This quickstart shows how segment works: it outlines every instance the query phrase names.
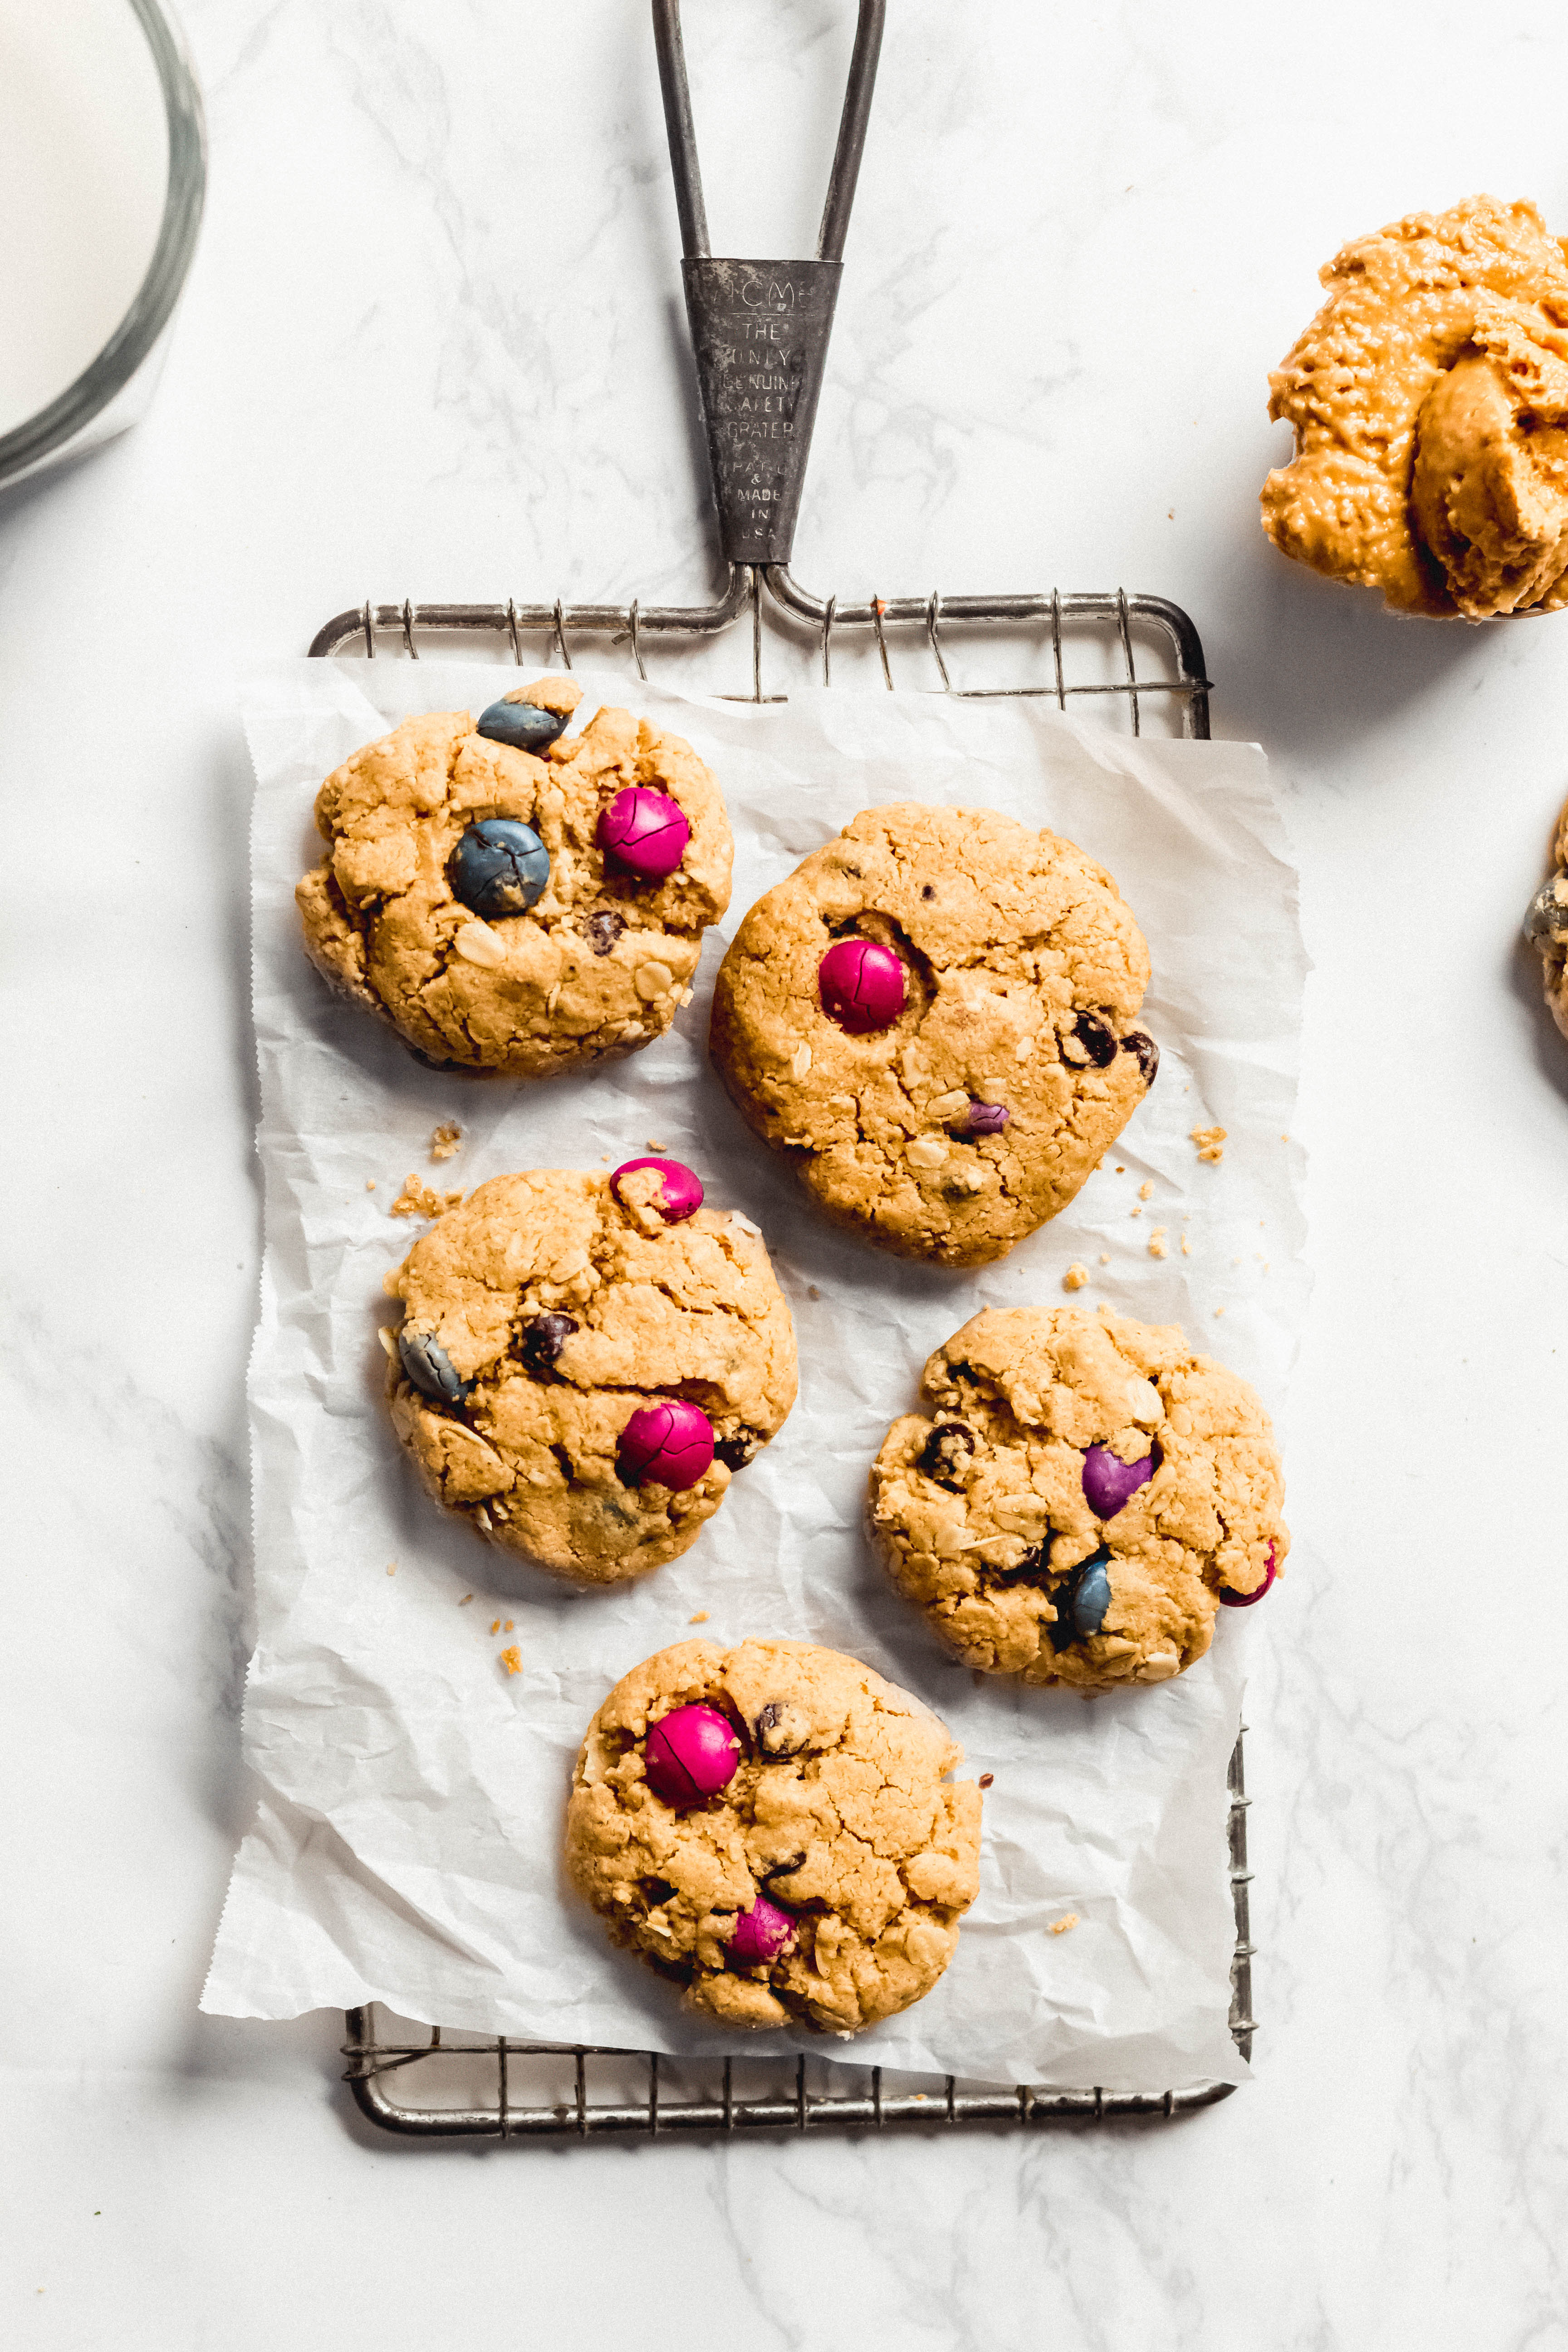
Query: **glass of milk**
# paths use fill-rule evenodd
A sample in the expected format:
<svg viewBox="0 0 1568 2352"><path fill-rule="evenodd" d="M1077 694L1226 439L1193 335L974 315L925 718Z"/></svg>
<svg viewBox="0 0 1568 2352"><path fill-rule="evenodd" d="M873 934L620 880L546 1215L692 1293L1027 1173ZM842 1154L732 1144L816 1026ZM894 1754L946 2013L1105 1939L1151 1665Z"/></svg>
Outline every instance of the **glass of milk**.
<svg viewBox="0 0 1568 2352"><path fill-rule="evenodd" d="M156 0L0 0L0 484L4 486L107 439L138 419L151 396L166 331L194 252L205 184L205 128L199 90L181 38Z"/></svg>

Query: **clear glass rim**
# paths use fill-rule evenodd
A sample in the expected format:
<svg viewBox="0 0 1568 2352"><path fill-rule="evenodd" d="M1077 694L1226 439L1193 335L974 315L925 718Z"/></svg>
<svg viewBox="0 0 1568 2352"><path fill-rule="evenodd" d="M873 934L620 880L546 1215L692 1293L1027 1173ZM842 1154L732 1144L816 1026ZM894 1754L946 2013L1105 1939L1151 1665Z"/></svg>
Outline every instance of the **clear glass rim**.
<svg viewBox="0 0 1568 2352"><path fill-rule="evenodd" d="M76 437L131 382L169 321L193 258L204 205L206 176L205 123L200 91L183 38L155 0L128 0L148 42L162 92L168 131L168 179L159 236L145 277L119 326L87 368L51 404L0 438L0 484L30 468Z"/></svg>

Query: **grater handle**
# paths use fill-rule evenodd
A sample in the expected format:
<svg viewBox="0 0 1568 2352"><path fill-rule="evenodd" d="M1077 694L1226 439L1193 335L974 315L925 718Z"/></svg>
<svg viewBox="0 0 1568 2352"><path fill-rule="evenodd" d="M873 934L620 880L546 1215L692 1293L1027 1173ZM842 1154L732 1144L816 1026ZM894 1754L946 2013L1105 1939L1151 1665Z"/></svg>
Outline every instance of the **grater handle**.
<svg viewBox="0 0 1568 2352"><path fill-rule="evenodd" d="M864 148L885 21L886 0L859 0L858 20L832 171L817 244L816 259L830 262L841 261ZM684 257L690 259L707 258L710 250L678 0L652 0L655 37Z"/></svg>
<svg viewBox="0 0 1568 2352"><path fill-rule="evenodd" d="M784 567L790 557L842 266L842 255L861 163L885 19L885 0L861 0L853 53L816 259L796 261L711 257L678 0L653 0L654 30L683 249L683 277L723 554L731 565Z"/></svg>

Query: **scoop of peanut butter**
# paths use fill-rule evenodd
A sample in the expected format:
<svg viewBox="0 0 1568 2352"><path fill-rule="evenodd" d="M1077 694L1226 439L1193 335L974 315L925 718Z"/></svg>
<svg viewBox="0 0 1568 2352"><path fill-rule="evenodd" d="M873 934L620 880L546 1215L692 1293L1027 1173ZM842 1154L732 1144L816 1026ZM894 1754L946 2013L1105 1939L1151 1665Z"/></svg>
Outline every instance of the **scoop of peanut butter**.
<svg viewBox="0 0 1568 2352"><path fill-rule="evenodd" d="M1264 530L1281 551L1332 576L1381 589L1393 608L1474 618L1568 603L1568 257L1531 205L1476 196L1440 215L1412 215L1344 248L1321 274L1329 298L1271 381L1270 415L1295 427L1296 457L1268 478L1262 496Z"/></svg>

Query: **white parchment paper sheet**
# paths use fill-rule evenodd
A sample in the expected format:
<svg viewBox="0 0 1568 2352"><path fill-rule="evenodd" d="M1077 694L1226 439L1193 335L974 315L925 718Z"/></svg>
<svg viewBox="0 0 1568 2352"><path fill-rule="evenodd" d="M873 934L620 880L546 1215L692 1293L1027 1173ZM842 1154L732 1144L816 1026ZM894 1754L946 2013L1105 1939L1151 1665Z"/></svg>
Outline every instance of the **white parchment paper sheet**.
<svg viewBox="0 0 1568 2352"><path fill-rule="evenodd" d="M994 2081L1136 2089L1246 2074L1226 2031L1232 1920L1225 1857L1226 1773L1253 1620L1223 1611L1210 1657L1172 1684L1090 1700L980 1677L951 1664L888 1586L862 1532L866 1470L890 1419L912 1406L926 1354L982 1304L1063 1303L1062 1273L1076 1257L1094 1276L1076 1300L1184 1324L1280 1405L1306 1287L1292 1115L1303 971L1294 878L1262 753L1253 746L1123 740L1029 703L837 690L760 708L695 699L589 676L583 714L612 698L689 738L722 781L738 845L730 935L749 904L863 807L902 799L990 805L1068 834L1112 870L1149 938L1155 976L1142 1015L1163 1055L1157 1086L1074 1205L997 1266L963 1275L901 1264L829 1229L741 1123L705 1060L709 997L721 942L710 937L695 1000L658 1045L594 1074L517 1087L425 1071L387 1031L331 995L301 954L292 888L318 851L310 808L319 781L355 747L417 709L482 708L518 675L471 664L294 662L259 673L244 699L258 784L253 833L255 994L267 1215L262 1311L251 1368L258 1642L247 1685L243 1742L261 1798L237 1860L203 2007L270 2019L373 1999L450 2029L705 2053L734 2037L688 2021L668 1986L614 1951L564 1882L558 1852L569 1769L588 1715L623 1671L695 1630L725 1644L763 1634L822 1642L858 1656L934 1705L966 1748L965 1772L989 1771L981 1893L946 1979L911 2011L850 2042L780 2033L747 2044ZM630 1586L583 1595L510 1562L436 1512L398 1455L382 1401L383 1276L421 1230L386 1213L408 1170L448 1188L529 1166L614 1164L657 1143L700 1170L710 1206L741 1208L763 1227L797 1322L803 1383L795 1412L684 1559ZM1229 1132L1222 1165L1200 1164L1189 1130L1215 1122ZM434 1125L459 1119L462 1153L438 1169L427 1157ZM514 1641L523 1671L509 1677L497 1654Z"/></svg>

